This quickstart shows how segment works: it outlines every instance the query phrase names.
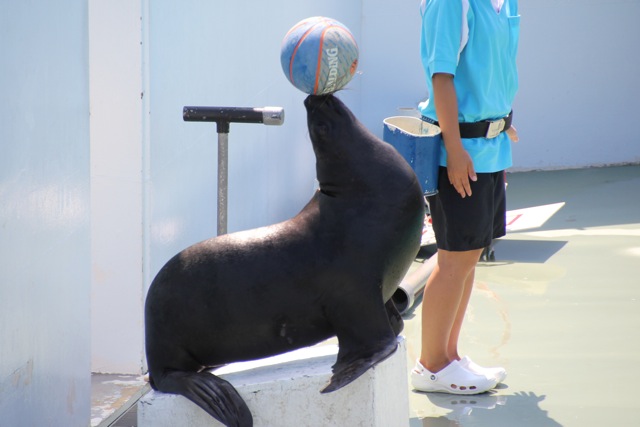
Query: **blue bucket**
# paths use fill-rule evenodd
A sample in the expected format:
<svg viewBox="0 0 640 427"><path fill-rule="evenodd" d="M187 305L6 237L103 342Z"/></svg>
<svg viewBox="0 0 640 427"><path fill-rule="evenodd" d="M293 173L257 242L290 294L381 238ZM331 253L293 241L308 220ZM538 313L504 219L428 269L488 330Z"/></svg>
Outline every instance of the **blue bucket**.
<svg viewBox="0 0 640 427"><path fill-rule="evenodd" d="M441 140L441 129L416 117L406 116L395 116L384 119L383 140L391 145L405 158L416 174L425 195L432 195L437 193Z"/></svg>

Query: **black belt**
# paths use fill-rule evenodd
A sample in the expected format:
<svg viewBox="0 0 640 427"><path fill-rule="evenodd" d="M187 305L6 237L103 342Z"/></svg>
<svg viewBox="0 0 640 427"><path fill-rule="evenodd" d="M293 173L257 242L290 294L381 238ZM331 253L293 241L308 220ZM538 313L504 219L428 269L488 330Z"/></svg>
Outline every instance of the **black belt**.
<svg viewBox="0 0 640 427"><path fill-rule="evenodd" d="M497 120L488 120L476 122L465 122L459 123L461 138L494 138L511 127L513 112L512 110L507 116ZM439 126L439 123L427 117L423 116L422 119L429 123Z"/></svg>

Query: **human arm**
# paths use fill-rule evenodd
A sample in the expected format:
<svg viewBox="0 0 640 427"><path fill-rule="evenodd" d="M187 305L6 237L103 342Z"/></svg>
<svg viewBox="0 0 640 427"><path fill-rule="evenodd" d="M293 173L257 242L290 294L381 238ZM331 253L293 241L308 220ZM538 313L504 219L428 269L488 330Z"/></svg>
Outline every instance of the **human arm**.
<svg viewBox="0 0 640 427"><path fill-rule="evenodd" d="M453 81L453 75L445 73L436 73L432 75L433 95L435 102L435 107L447 155L447 169L449 181L463 198L472 195L470 181L476 181L477 177L474 169L473 162L469 154L464 148L461 141L458 118L458 107L456 91Z"/></svg>

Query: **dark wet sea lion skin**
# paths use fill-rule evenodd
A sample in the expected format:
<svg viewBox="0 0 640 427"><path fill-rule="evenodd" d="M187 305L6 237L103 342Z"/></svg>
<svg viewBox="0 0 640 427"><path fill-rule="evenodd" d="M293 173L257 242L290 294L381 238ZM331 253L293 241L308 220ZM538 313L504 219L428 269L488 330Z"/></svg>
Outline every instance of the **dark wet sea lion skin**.
<svg viewBox="0 0 640 427"><path fill-rule="evenodd" d="M403 322L390 299L418 251L424 215L424 202L415 174L394 149L370 133L335 96L309 96L305 101L309 131L317 161L316 168L320 188L297 216L278 224L213 238L191 246L168 261L155 278L149 290L145 310L147 360L152 384L157 390L185 395L227 426L251 426L251 415L244 402L230 384L203 369L228 363L265 357L315 344L337 334L340 350L331 381L323 391L332 391L344 386L395 351Z"/></svg>

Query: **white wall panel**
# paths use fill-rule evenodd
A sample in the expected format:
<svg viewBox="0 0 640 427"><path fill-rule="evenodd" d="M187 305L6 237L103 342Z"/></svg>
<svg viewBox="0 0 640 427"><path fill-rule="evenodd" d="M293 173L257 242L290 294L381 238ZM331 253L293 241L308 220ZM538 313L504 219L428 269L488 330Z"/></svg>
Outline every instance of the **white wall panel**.
<svg viewBox="0 0 640 427"><path fill-rule="evenodd" d="M519 0L519 7L522 18L519 57L520 90L515 101L514 123L520 133L521 142L514 147L514 170L575 168L640 162L640 137L633 124L640 109L640 53L638 45L640 38L640 0L587 1ZM419 0L368 0L363 2L362 49L362 114L366 124L381 136L382 132L381 119L397 113L400 107L414 107L427 96L419 50L420 31Z"/></svg>
<svg viewBox="0 0 640 427"><path fill-rule="evenodd" d="M22 2L3 2L0 10L0 179L0 424L10 426L85 426L89 417L90 401L90 367L89 286L90 282L89 195L88 60L86 2L75 0L62 3L42 1Z"/></svg>
<svg viewBox="0 0 640 427"><path fill-rule="evenodd" d="M292 25L307 17L318 15L330 16L344 23L360 38L360 2L325 1L235 2L189 0L183 2L159 1L151 3L149 16L150 42L149 49L150 89L151 217L151 271L155 273L169 258L185 246L216 235L217 137L215 124L182 122L182 107L188 105L258 107L270 105L285 107L285 124L279 127L268 127L256 124L231 124L229 136L229 185L228 228L231 232L279 222L295 215L311 197L315 189L315 159L307 134L304 94L293 87L284 76L280 63L280 41ZM360 79L357 75L349 89L340 94L354 109L358 108Z"/></svg>
<svg viewBox="0 0 640 427"><path fill-rule="evenodd" d="M144 357L142 332L143 270L143 130L142 15L141 2L101 0L92 0L89 4L91 129L91 189L92 319L92 371L106 373L141 373Z"/></svg>

